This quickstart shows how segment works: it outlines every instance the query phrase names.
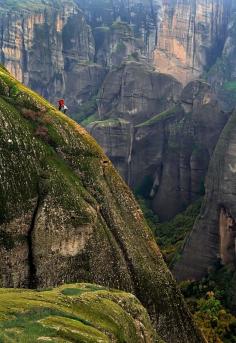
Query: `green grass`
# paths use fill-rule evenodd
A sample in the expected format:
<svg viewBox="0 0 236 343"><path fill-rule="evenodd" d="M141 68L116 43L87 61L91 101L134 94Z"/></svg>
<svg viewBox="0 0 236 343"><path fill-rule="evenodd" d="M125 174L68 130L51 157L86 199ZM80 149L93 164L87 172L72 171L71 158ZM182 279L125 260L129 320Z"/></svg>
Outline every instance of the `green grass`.
<svg viewBox="0 0 236 343"><path fill-rule="evenodd" d="M93 114L88 117L81 122L79 123L84 127L85 127L92 123L93 122L98 120L98 113L94 113L96 114Z"/></svg>
<svg viewBox="0 0 236 343"><path fill-rule="evenodd" d="M30 343L42 341L51 342L109 343L114 341L122 343L124 342L135 343L139 341L138 333L135 324L136 315L138 315L144 328L152 331L148 317L144 309L134 296L121 291L109 290L96 285L86 284L73 284L71 285L65 285L55 289L48 291L16 290L10 289L0 289L0 342L9 342Z"/></svg>
<svg viewBox="0 0 236 343"><path fill-rule="evenodd" d="M228 91L236 92L236 81L231 81L224 83L223 88Z"/></svg>
<svg viewBox="0 0 236 343"><path fill-rule="evenodd" d="M168 119L173 117L182 109L177 105L173 107L172 108L165 111L154 116L148 120L136 126L138 128L145 126L148 126L157 123L162 120L164 119Z"/></svg>
<svg viewBox="0 0 236 343"><path fill-rule="evenodd" d="M92 122L95 126L96 125L100 127L111 127L124 124L124 125L129 123L125 120L120 118L112 118L108 119L100 121L99 120Z"/></svg>

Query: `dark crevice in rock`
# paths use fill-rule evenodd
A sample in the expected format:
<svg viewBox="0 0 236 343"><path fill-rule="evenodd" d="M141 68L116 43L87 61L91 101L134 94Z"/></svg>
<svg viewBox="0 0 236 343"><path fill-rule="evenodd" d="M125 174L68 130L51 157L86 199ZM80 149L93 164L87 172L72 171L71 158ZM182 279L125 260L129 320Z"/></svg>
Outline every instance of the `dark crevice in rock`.
<svg viewBox="0 0 236 343"><path fill-rule="evenodd" d="M38 214L41 201L40 197L38 194L36 205L32 216L31 223L29 229L27 238L28 248L28 259L29 269L28 286L31 290L37 288L38 283L37 276L37 272L34 255L33 238L34 231L36 222L36 219Z"/></svg>
<svg viewBox="0 0 236 343"><path fill-rule="evenodd" d="M135 269L131 260L130 259L129 254L122 239L119 234L116 227L115 227L114 223L111 223L109 219L109 215L105 210L101 208L100 211L102 217L114 238L124 258L130 277L131 275L131 280L133 280L132 285L132 287L135 293L139 298L142 296L138 290L138 287L136 287L136 285L138 286L138 279L137 281Z"/></svg>

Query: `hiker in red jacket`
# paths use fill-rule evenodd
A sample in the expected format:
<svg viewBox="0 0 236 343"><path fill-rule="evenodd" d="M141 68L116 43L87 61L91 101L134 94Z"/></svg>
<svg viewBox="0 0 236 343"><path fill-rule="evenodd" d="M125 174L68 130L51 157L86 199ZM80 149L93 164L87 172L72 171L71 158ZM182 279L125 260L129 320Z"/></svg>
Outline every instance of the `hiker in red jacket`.
<svg viewBox="0 0 236 343"><path fill-rule="evenodd" d="M62 110L60 109L64 109L63 108L65 104L65 103L64 99L60 99L58 102L58 108L60 112Z"/></svg>

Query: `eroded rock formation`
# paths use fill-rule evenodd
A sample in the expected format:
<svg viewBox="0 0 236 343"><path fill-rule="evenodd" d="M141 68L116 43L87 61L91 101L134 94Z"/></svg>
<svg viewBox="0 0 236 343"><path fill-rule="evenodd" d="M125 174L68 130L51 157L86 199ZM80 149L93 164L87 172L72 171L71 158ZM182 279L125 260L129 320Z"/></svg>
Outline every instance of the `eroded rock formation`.
<svg viewBox="0 0 236 343"><path fill-rule="evenodd" d="M181 342L198 343L204 341L194 324L173 279L164 262L153 236L144 219L141 211L128 188L97 144L87 132L44 100L11 77L4 69L0 68L0 133L0 192L1 196L0 209L1 216L0 229L0 287L24 287L41 288L69 282L86 281L133 292L147 308L158 333L166 343Z"/></svg>
<svg viewBox="0 0 236 343"><path fill-rule="evenodd" d="M19 81L31 86L35 90L50 100L55 103L58 98L65 97L70 105L70 111L76 110L81 102L88 100L92 96L97 93L103 79L105 75L105 71L103 67L94 63L95 49L95 44L91 29L87 24L83 14L74 1L63 2L59 1L58 6L53 6L42 4L41 1L37 1L34 10L23 6L15 9L10 6L6 3L0 8L1 26L1 41L0 45L1 49L1 61L5 66Z"/></svg>
<svg viewBox="0 0 236 343"><path fill-rule="evenodd" d="M88 128L92 134L104 148L106 152L129 184L134 190L151 199L153 208L163 221L172 217L204 193L204 179L207 172L209 161L221 132L228 118L227 114L222 111L214 93L206 82L194 81L187 85L180 96L181 87L175 80L165 75L156 74L157 83L154 89L161 89L152 109L153 99L147 98L143 100L140 95L134 96L134 100L128 102L134 106L128 107L123 99L116 96L110 96L113 92L112 84L119 89L119 84L127 86L128 91L123 93L128 96L132 92L131 83L117 80L107 84L108 93L104 91L103 96L108 103L101 101L101 115L106 119L89 124ZM142 75L143 89L147 90L150 88ZM111 99L117 101L117 108L113 114L110 108L116 108ZM153 109L159 107L160 112L154 116ZM131 74L139 78L138 71ZM151 86L154 83L149 81ZM165 104L162 98L166 99ZM177 101L178 97L182 100Z"/></svg>
<svg viewBox="0 0 236 343"><path fill-rule="evenodd" d="M204 0L186 0L179 2L168 0L162 0L161 17L158 34L157 47L154 52L154 63L159 71L170 74L180 80L184 85L190 81L197 78L210 68L216 61L217 57L221 55L226 37L229 18L229 13L231 4L231 0L214 0L210 1Z"/></svg>
<svg viewBox="0 0 236 343"><path fill-rule="evenodd" d="M207 274L210 269L215 267L219 262L225 265L232 263L235 264L235 220L236 216L235 201L235 167L236 161L235 138L236 131L235 130L236 116L235 111L230 118L223 131L218 142L210 164L209 170L206 183L206 195L199 219L196 222L192 232L184 247L182 257L175 266L174 270L179 279L198 279Z"/></svg>

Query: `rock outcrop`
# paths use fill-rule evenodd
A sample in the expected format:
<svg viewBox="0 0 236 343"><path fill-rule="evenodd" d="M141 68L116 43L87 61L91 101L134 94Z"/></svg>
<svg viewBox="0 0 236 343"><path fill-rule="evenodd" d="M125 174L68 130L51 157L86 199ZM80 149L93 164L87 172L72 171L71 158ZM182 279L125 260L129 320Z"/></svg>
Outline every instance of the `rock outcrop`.
<svg viewBox="0 0 236 343"><path fill-rule="evenodd" d="M152 108L153 99L146 101L137 95L132 102L133 107L129 108L124 99L113 95L114 86L119 89L119 84L127 86L128 91L120 93L125 95L136 94L130 82L122 82L118 80L108 83L107 88L109 92L103 94L106 101L101 101L101 114L105 120L93 122L87 127L92 134L104 148L106 152L130 186L138 193L150 199L154 210L159 215L161 220L167 220L186 208L191 203L201 196L204 192L204 181L209 161L221 132L228 118L227 114L222 111L214 93L206 82L194 81L187 85L180 96L181 87L175 81L162 74L156 74L157 83L154 89L162 89L157 93L159 97ZM144 91L140 92L145 95L145 89L150 94L150 88L142 76ZM159 106L160 113L153 115L153 110ZM132 72L133 77L139 77L137 72ZM112 102L112 98L117 102L117 108ZM115 108L114 114L110 108ZM177 94L181 100L177 101ZM167 99L164 104L162 98ZM114 116L121 119L115 119Z"/></svg>
<svg viewBox="0 0 236 343"><path fill-rule="evenodd" d="M214 269L219 262L224 265L235 264L236 259L235 248L236 226L235 221L236 217L235 198L235 187L236 189L235 178L236 153L235 146L235 133L236 113L234 112L230 118L221 135L212 158L209 169L206 182L206 195L200 215L184 247L181 259L177 263L174 269L175 273L179 279L199 279L206 275L210 269Z"/></svg>
<svg viewBox="0 0 236 343"><path fill-rule="evenodd" d="M0 286L5 287L19 287L42 288L64 283L82 281L91 282L132 292L146 307L160 337L167 343L205 342L194 326L193 322L173 279L164 262L150 230L147 226L142 214L130 191L100 148L87 132L40 97L19 83L1 68L0 73L0 114L0 177L1 181L0 224Z"/></svg>
<svg viewBox="0 0 236 343"><path fill-rule="evenodd" d="M1 342L6 342L10 339L15 342L23 343L42 342L72 342L95 343L104 342L104 343L125 341L131 343L165 343L156 334L146 311L139 302L133 295L120 291L109 290L103 287L92 284L69 284L55 289L44 291L18 290L0 289L0 299L1 304L0 313L1 322L0 333Z"/></svg>

